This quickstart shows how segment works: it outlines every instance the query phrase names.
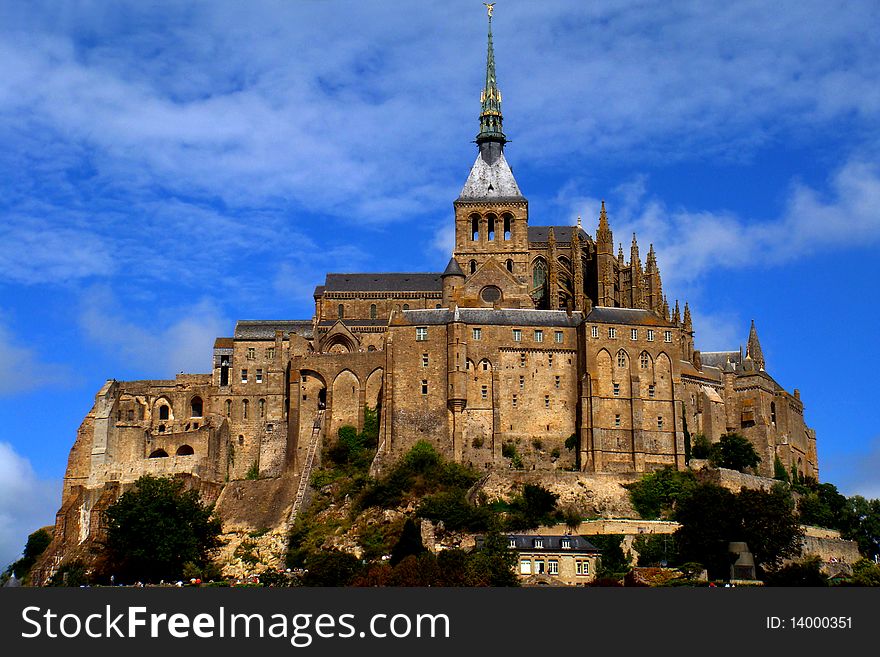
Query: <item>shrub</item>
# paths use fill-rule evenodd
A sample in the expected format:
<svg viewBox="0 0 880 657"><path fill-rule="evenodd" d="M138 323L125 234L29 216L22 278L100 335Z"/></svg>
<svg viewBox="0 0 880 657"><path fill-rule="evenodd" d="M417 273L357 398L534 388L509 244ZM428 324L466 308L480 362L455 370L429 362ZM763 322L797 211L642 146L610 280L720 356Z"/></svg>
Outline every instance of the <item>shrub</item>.
<svg viewBox="0 0 880 657"><path fill-rule="evenodd" d="M629 490L629 496L633 506L642 518L651 519L670 516L679 498L690 491L697 484L694 474L689 471L677 471L670 467L644 475L639 481L623 486Z"/></svg>
<svg viewBox="0 0 880 657"><path fill-rule="evenodd" d="M764 581L766 586L805 587L828 586L828 577L821 572L821 562L818 556L811 556L800 561L788 564L778 569L765 574Z"/></svg>
<svg viewBox="0 0 880 657"><path fill-rule="evenodd" d="M743 472L748 468L755 468L761 460L754 447L748 439L737 433L723 434L719 442L713 446L710 455L710 460L713 466L731 469Z"/></svg>
<svg viewBox="0 0 880 657"><path fill-rule="evenodd" d="M579 442L577 433L572 433L565 441L564 445L566 449L572 450L576 450Z"/></svg>
<svg viewBox="0 0 880 657"><path fill-rule="evenodd" d="M501 452L503 457L507 458L511 458L515 457L517 453L515 444L512 442L506 442L502 444L502 448Z"/></svg>
<svg viewBox="0 0 880 657"><path fill-rule="evenodd" d="M247 480L259 480L259 467L257 462L255 461L250 467L247 472L245 476Z"/></svg>
<svg viewBox="0 0 880 657"><path fill-rule="evenodd" d="M532 440L532 445L534 449L539 451L543 449L543 444L542 440L536 438Z"/></svg>
<svg viewBox="0 0 880 657"><path fill-rule="evenodd" d="M706 436L700 433L692 435L692 443L691 456L696 459L709 459L712 449L712 444Z"/></svg>

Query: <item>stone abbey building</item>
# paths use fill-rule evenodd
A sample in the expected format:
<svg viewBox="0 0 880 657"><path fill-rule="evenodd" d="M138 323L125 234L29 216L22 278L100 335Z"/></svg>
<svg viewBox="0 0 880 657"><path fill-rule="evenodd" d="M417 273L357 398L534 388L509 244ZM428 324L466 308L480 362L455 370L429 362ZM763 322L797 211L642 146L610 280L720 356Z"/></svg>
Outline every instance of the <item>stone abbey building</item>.
<svg viewBox="0 0 880 657"><path fill-rule="evenodd" d="M289 511L321 447L343 425L363 426L365 406L378 409L381 426L377 470L421 440L428 440L447 456L482 469L510 469L514 450L518 466L532 470L576 469L583 473L637 473L667 466L685 468L685 432L702 433L714 440L732 430L748 437L761 457L760 473L772 477L775 458L809 476L818 477L815 433L807 427L798 391L786 392L768 372L753 323L745 349L709 353L697 351L689 306L671 308L663 292L657 253L650 246L644 264L634 235L627 259L621 246L616 254L611 224L603 202L592 235L581 225L532 225L527 202L505 157L500 91L496 82L490 18L485 87L481 95L477 156L458 198L453 201L456 244L443 273L330 273L314 293L315 313L310 320L238 321L232 336L215 340L212 371L164 381L106 381L80 428L70 455L54 543L43 571L48 574L65 554L97 532L101 511L142 474L188 474L208 499L219 499L233 483L256 476L293 482L272 492Z"/></svg>

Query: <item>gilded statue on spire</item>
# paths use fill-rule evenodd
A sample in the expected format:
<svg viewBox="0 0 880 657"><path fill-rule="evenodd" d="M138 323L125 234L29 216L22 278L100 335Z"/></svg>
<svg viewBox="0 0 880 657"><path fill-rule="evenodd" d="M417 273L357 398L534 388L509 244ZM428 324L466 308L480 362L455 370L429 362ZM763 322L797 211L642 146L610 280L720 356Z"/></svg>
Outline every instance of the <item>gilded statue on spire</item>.
<svg viewBox="0 0 880 657"><path fill-rule="evenodd" d="M483 3L487 8L488 18L489 16L490 20L493 14L494 6L496 3Z"/></svg>

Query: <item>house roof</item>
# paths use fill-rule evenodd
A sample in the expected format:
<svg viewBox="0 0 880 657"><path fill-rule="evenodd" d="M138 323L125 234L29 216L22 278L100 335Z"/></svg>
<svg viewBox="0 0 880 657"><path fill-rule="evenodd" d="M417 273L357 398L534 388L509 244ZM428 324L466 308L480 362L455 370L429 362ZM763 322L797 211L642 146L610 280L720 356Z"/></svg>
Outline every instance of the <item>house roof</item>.
<svg viewBox="0 0 880 657"><path fill-rule="evenodd" d="M585 321L618 324L628 324L651 325L667 327L674 327L675 325L665 320L648 310L639 309L594 306Z"/></svg>
<svg viewBox="0 0 880 657"><path fill-rule="evenodd" d="M512 548L519 552L539 552L592 553L597 554L602 551L587 540L583 535L549 535L527 534L507 534L507 540L516 544ZM476 542L477 547L482 545L483 537L477 537ZM562 547L562 540L568 540L571 547ZM536 547L536 540L540 542L541 547Z"/></svg>
<svg viewBox="0 0 880 657"><path fill-rule="evenodd" d="M234 340L274 340L276 330L280 330L285 333L293 333L308 338L312 337L312 320L239 320L236 324L234 332Z"/></svg>
<svg viewBox="0 0 880 657"><path fill-rule="evenodd" d="M442 292L442 284L441 273L418 273L327 273L323 292L335 292L361 291L378 292L397 291Z"/></svg>

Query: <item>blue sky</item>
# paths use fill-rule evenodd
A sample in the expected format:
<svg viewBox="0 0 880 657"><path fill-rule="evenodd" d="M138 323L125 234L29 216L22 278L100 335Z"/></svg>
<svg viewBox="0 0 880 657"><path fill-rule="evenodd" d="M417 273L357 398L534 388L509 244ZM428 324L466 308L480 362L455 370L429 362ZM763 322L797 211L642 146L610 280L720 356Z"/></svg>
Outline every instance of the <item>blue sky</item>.
<svg viewBox="0 0 880 657"><path fill-rule="evenodd" d="M0 2L0 564L13 559L32 529L51 522L59 502L59 484L78 425L104 379L156 378L209 369L213 337L230 334L238 318L310 318L311 293L326 271L425 271L442 269L451 252L452 204L472 164L485 56L485 9L477 0L438 3L344 2L80 3ZM735 348L746 341L750 318L755 318L771 374L787 389L800 388L808 422L818 433L821 476L848 493L880 497L880 413L874 400L880 230L880 37L877 2L536 2L498 0L494 22L498 77L509 143L506 152L536 224L574 223L579 214L592 234L601 198L606 200L615 236L626 248L635 229L644 253L653 241L667 293L693 308L698 349Z"/></svg>

